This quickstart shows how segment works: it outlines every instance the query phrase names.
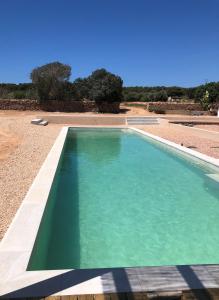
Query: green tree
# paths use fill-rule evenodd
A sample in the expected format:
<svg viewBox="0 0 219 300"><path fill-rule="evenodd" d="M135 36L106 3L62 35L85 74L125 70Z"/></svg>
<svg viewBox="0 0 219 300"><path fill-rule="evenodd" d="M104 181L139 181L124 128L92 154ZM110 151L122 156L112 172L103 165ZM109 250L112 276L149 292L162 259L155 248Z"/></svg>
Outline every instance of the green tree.
<svg viewBox="0 0 219 300"><path fill-rule="evenodd" d="M90 98L96 102L98 103L101 102L121 102L122 98L122 88L123 82L121 78L109 72L104 69L99 69L95 71L94 71L88 79L89 79L91 89L90 90Z"/></svg>
<svg viewBox="0 0 219 300"><path fill-rule="evenodd" d="M123 82L121 78L109 72L104 69L99 69L95 71L88 77L89 87L89 99L95 101L99 112L111 112L115 113L119 112L119 105L123 98L122 88Z"/></svg>
<svg viewBox="0 0 219 300"><path fill-rule="evenodd" d="M73 86L74 87L77 99L81 100L84 99L89 99L91 86L90 81L88 78L78 78L74 81Z"/></svg>
<svg viewBox="0 0 219 300"><path fill-rule="evenodd" d="M205 95L206 91L208 91L209 95L209 103L212 103L219 102L219 82L211 82L204 85L199 86L196 88L195 95L196 100L201 101Z"/></svg>
<svg viewBox="0 0 219 300"><path fill-rule="evenodd" d="M173 86L171 87L167 87L166 90L168 96L173 97L179 97L179 98L185 95L185 89L181 88L182 87Z"/></svg>
<svg viewBox="0 0 219 300"><path fill-rule="evenodd" d="M185 88L185 93L186 97L188 97L190 99L194 99L195 97L196 88L187 88L186 90Z"/></svg>
<svg viewBox="0 0 219 300"><path fill-rule="evenodd" d="M37 90L40 101L51 100L62 100L65 96L65 91L66 83L68 83L71 73L71 67L68 65L63 64L59 62L53 62L34 69L31 73L31 79Z"/></svg>

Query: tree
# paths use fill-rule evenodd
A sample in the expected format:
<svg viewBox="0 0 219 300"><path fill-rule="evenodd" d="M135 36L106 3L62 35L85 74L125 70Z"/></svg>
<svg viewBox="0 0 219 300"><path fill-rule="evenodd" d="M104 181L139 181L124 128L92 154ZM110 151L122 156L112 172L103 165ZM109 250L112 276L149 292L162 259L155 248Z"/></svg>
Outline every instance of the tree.
<svg viewBox="0 0 219 300"><path fill-rule="evenodd" d="M181 97L185 95L185 90L183 88L175 86L171 86L173 87L167 87L166 90L168 96L173 97Z"/></svg>
<svg viewBox="0 0 219 300"><path fill-rule="evenodd" d="M94 71L89 78L90 86L91 86L90 93L90 98L96 102L98 103L101 102L121 102L122 98L122 88L123 82L121 78L109 72L104 69L99 69L95 71Z"/></svg>
<svg viewBox="0 0 219 300"><path fill-rule="evenodd" d="M196 88L195 94L195 98L201 102L206 93L207 90L209 94L209 98L208 100L209 104L217 102L219 102L219 82L211 82L204 85L202 85Z"/></svg>
<svg viewBox="0 0 219 300"><path fill-rule="evenodd" d="M77 99L81 100L84 99L89 99L89 92L91 88L89 79L87 78L78 78L74 81L73 86L75 90Z"/></svg>
<svg viewBox="0 0 219 300"><path fill-rule="evenodd" d="M188 88L186 89L185 90L185 95L190 99L194 99L195 97L196 88Z"/></svg>
<svg viewBox="0 0 219 300"><path fill-rule="evenodd" d="M68 65L63 64L59 62L54 62L35 68L31 73L31 79L37 90L40 101L51 100L63 100L65 94L65 90L66 82L67 84L71 74L71 67Z"/></svg>

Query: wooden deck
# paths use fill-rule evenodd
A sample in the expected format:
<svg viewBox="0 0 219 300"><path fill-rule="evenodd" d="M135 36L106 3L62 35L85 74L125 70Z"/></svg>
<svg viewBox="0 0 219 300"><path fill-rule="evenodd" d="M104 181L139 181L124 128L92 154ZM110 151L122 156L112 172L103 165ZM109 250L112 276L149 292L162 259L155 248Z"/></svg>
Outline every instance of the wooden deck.
<svg viewBox="0 0 219 300"><path fill-rule="evenodd" d="M161 299L196 300L194 299L206 300L210 299L219 300L219 265L199 265L191 266L171 266L153 267L131 268L105 269L72 270L60 275L49 278L43 281L40 281L33 285L24 287L7 294L2 295L0 298L7 299L17 298L22 299L74 300L110 300L125 299L129 300L154 299ZM92 292L94 287L96 278L100 278L101 282L102 292ZM84 293L83 284L87 285L87 289Z"/></svg>
<svg viewBox="0 0 219 300"><path fill-rule="evenodd" d="M26 300L30 299L39 300L219 300L219 289L210 289L208 290L193 290L185 291L165 292L131 293L125 293L97 294L93 295L89 294L85 295L76 295L56 296L28 298L16 298L19 299L24 299ZM9 299L11 298L6 298Z"/></svg>

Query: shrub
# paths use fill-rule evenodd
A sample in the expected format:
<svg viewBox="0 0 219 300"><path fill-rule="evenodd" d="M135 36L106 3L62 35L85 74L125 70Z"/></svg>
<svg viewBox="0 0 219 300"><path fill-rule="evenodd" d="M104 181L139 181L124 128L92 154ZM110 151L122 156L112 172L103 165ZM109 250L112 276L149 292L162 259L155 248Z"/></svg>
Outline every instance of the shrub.
<svg viewBox="0 0 219 300"><path fill-rule="evenodd" d="M160 108L155 108L153 111L154 113L159 114L165 114L166 113L165 110L164 110Z"/></svg>
<svg viewBox="0 0 219 300"><path fill-rule="evenodd" d="M26 97L26 93L23 91L15 91L13 94L13 98L18 99L25 99Z"/></svg>
<svg viewBox="0 0 219 300"><path fill-rule="evenodd" d="M201 100L201 103L204 110L207 110L209 105L209 92L206 90Z"/></svg>

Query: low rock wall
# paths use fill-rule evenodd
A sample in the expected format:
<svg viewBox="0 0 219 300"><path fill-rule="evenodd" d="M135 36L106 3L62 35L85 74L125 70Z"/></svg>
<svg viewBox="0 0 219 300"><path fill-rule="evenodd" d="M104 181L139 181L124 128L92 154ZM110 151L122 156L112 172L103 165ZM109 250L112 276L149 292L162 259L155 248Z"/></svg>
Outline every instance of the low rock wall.
<svg viewBox="0 0 219 300"><path fill-rule="evenodd" d="M118 113L119 109L120 103L115 102L109 103L103 103L97 106L95 102L91 101L66 101L50 100L40 104L38 100L22 99L0 99L0 110L19 110L23 111L28 110L33 111L42 110L52 112L94 112L98 111L103 112L114 113Z"/></svg>
<svg viewBox="0 0 219 300"><path fill-rule="evenodd" d="M147 105L147 109L150 111L154 111L158 110L165 111L175 110L182 111L202 111L203 109L200 103L185 103L167 102L149 102Z"/></svg>

